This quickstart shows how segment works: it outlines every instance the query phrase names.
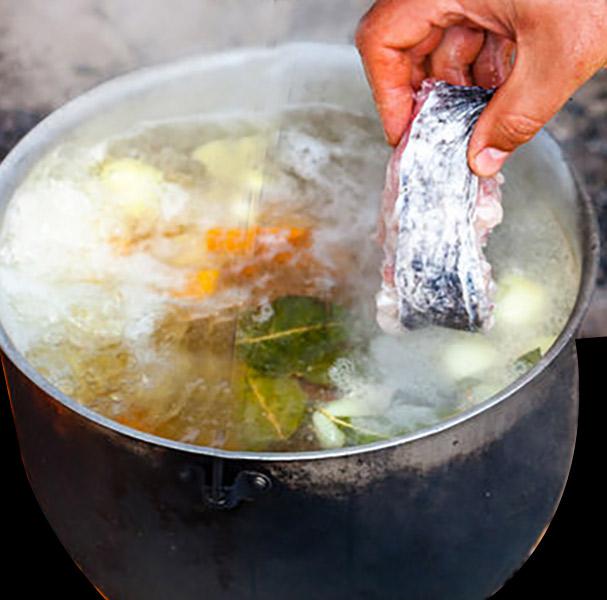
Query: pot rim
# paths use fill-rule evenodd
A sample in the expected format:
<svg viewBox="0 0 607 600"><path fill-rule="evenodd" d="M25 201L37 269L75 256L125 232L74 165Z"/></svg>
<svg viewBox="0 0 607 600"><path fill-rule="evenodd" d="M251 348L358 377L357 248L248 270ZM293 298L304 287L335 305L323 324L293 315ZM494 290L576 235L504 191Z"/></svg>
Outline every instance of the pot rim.
<svg viewBox="0 0 607 600"><path fill-rule="evenodd" d="M576 171L565 161L574 179L580 211L580 223L582 235L582 269L577 299L566 325L551 348L536 365L497 394L475 406L433 425L402 436L363 445L324 450L297 452L261 452L225 450L179 442L140 431L114 421L82 405L55 387L34 369L16 348L0 321L0 349L19 371L52 399L83 418L110 432L119 434L134 441L169 450L174 450L188 454L235 460L274 462L332 459L378 451L412 443L450 430L499 406L548 368L568 345L580 326L590 304L598 271L599 257L599 235L595 209ZM11 151L0 165L0 194L11 195L23 179L19 167L42 145L47 151L50 141L55 142L82 123L93 107L98 114L105 104L111 104L149 86L184 73L193 68L208 68L220 61L236 61L245 51L249 57L255 52L260 56L277 54L277 48L267 49L246 48L192 57L141 69L111 79L78 96L51 113L30 131ZM303 47L319 45L307 43L292 43L278 47L282 53L287 45L296 51ZM26 167L24 176L36 162ZM335 44L345 48L350 46Z"/></svg>

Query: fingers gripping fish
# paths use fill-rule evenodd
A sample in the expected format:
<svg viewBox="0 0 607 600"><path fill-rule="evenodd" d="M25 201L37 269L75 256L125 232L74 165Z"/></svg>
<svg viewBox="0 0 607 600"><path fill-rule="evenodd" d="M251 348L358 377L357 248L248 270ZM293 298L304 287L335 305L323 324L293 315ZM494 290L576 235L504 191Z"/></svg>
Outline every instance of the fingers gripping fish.
<svg viewBox="0 0 607 600"><path fill-rule="evenodd" d="M479 178L469 170L467 159L467 148L475 123L494 92L476 87L454 86L441 81L426 80L417 95L413 119L389 164L381 214L379 236L385 252L382 288L377 297L378 321L383 330L391 333L432 325L472 331L489 328L492 324L494 286L490 266L483 253L489 234L503 218L500 187L504 177Z"/></svg>

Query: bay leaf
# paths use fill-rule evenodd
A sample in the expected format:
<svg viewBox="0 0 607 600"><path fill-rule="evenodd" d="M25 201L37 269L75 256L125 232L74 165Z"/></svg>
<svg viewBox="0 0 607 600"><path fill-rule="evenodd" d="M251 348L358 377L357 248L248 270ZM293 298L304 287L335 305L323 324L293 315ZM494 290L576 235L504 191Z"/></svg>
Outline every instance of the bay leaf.
<svg viewBox="0 0 607 600"><path fill-rule="evenodd" d="M328 370L335 356L347 347L349 340L347 311L342 307L310 297L298 296L286 296L272 302L272 317L262 322L255 318L255 312L245 314L239 320L236 338L236 348L238 356L246 362L248 366L261 373L275 375L285 375L298 374L304 377L309 374L318 379L323 368Z"/></svg>
<svg viewBox="0 0 607 600"><path fill-rule="evenodd" d="M346 445L359 445L371 443L377 441L390 439L390 436L379 433L366 428L360 427L352 423L350 417L338 417L332 414L323 408L318 408L317 412L329 420L341 430L346 436Z"/></svg>
<svg viewBox="0 0 607 600"><path fill-rule="evenodd" d="M237 386L242 402L242 434L246 441L247 447L253 450L262 449L274 442L283 442L289 439L299 428L304 418L307 400L307 396L297 381L287 377L277 378L267 377L248 368Z"/></svg>
<svg viewBox="0 0 607 600"><path fill-rule="evenodd" d="M515 367L519 370L524 372L528 370L534 366L540 361L542 357L542 353L541 348L538 347L526 353L518 358L515 362Z"/></svg>
<svg viewBox="0 0 607 600"><path fill-rule="evenodd" d="M340 354L331 353L316 363L308 366L303 372L294 374L307 382L320 386L334 386L334 383L331 379L330 374L330 369L334 364L339 357L340 359Z"/></svg>

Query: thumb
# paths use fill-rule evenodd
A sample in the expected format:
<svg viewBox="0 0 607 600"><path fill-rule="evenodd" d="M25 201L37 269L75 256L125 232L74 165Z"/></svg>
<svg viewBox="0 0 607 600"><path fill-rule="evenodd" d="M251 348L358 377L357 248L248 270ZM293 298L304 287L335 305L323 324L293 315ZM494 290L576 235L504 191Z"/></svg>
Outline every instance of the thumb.
<svg viewBox="0 0 607 600"><path fill-rule="evenodd" d="M551 56L553 63L548 65L538 57L537 49L526 50L521 48L512 72L506 81L497 91L477 122L468 150L468 158L471 169L479 176L486 177L495 175L502 167L511 152L521 145L531 140L565 103L579 85L576 77L567 78L566 73L568 69L555 68L554 54ZM535 53L535 60L531 59Z"/></svg>

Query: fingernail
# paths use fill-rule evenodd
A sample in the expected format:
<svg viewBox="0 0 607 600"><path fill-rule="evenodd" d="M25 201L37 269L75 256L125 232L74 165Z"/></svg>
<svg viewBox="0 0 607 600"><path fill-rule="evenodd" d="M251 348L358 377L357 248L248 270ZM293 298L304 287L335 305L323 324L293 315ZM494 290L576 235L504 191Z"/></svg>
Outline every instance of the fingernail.
<svg viewBox="0 0 607 600"><path fill-rule="evenodd" d="M477 174L483 177L489 177L495 175L502 167L511 153L490 147L487 147L477 154L476 158L474 160Z"/></svg>

